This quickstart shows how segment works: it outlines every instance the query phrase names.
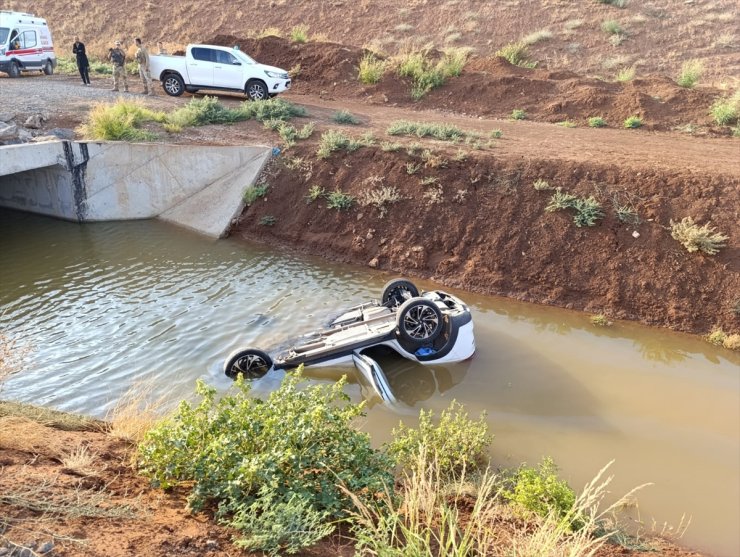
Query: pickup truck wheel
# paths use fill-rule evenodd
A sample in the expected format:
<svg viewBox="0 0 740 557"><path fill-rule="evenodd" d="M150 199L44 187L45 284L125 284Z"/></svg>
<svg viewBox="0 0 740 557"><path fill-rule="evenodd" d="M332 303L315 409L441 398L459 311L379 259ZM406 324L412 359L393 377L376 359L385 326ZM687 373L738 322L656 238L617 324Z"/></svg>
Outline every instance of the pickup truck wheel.
<svg viewBox="0 0 740 557"><path fill-rule="evenodd" d="M7 72L10 78L16 78L20 76L20 68L17 62L11 62Z"/></svg>
<svg viewBox="0 0 740 557"><path fill-rule="evenodd" d="M173 96L179 96L183 94L185 90L185 86L183 80L179 75L175 74L169 74L164 77L162 83L163 89L168 95Z"/></svg>
<svg viewBox="0 0 740 557"><path fill-rule="evenodd" d="M252 80L246 83L245 92L248 98L253 101L267 100L269 97L269 93L266 85L261 81L256 80Z"/></svg>
<svg viewBox="0 0 740 557"><path fill-rule="evenodd" d="M53 66L51 60L47 59L45 65L44 63L43 72L46 75L52 75L53 73Z"/></svg>
<svg viewBox="0 0 740 557"><path fill-rule="evenodd" d="M235 380L240 372L246 379L257 379L263 376L272 368L273 364L272 360L268 354L258 349L248 348L249 349L238 350L234 352L229 356L224 364L224 371L227 376Z"/></svg>
<svg viewBox="0 0 740 557"><path fill-rule="evenodd" d="M424 298L411 298L401 305L398 311L397 320L398 331L402 339L421 345L425 343L431 343L441 334L443 327L443 316L438 307L432 302Z"/></svg>

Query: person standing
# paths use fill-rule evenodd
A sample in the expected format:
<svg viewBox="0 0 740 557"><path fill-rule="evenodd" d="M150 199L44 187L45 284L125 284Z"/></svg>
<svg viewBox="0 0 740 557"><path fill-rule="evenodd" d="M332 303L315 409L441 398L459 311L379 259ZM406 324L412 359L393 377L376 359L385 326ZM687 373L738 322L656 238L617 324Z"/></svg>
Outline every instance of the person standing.
<svg viewBox="0 0 740 557"><path fill-rule="evenodd" d="M108 57L113 65L113 91L119 91L119 86L122 79L124 92L128 92L128 87L125 69L126 56L124 51L122 50L120 41L115 41L115 48L109 50L109 54Z"/></svg>
<svg viewBox="0 0 740 557"><path fill-rule="evenodd" d="M84 86L90 86L89 67L89 61L86 55L86 51L84 43L81 42L78 36L75 36L72 52L76 57L76 63Z"/></svg>
<svg viewBox="0 0 740 557"><path fill-rule="evenodd" d="M139 65L139 74L142 80L144 86L144 90L142 94L154 95L150 70L150 63L148 50L146 48L143 44L140 38L136 37L135 41L137 48L135 58Z"/></svg>
<svg viewBox="0 0 740 557"><path fill-rule="evenodd" d="M158 51L158 55L168 55L168 52L166 48L164 47L163 42L159 41L161 42L157 42Z"/></svg>

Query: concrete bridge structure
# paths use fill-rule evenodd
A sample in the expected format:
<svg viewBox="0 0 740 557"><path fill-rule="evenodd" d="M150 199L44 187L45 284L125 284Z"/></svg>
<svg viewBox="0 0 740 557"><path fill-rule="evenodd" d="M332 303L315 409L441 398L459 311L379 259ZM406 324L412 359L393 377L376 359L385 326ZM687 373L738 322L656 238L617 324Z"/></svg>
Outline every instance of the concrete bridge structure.
<svg viewBox="0 0 740 557"><path fill-rule="evenodd" d="M160 218L214 237L226 235L233 219L243 211L245 191L254 185L271 153L271 148L266 146L216 146L124 143L118 142L81 142L57 140L0 147L0 206L80 222Z"/></svg>

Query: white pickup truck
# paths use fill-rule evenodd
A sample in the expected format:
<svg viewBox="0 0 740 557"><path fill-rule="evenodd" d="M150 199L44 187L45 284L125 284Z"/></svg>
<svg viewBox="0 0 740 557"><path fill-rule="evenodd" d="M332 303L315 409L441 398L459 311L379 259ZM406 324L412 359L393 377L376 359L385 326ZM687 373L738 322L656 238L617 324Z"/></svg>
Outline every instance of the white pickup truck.
<svg viewBox="0 0 740 557"><path fill-rule="evenodd" d="M181 96L185 91L193 93L201 89L244 92L250 100L265 100L289 89L291 82L287 71L276 67L260 64L237 48L208 45L188 45L185 56L157 55L150 56L150 66L152 77L160 81L165 92L171 96Z"/></svg>

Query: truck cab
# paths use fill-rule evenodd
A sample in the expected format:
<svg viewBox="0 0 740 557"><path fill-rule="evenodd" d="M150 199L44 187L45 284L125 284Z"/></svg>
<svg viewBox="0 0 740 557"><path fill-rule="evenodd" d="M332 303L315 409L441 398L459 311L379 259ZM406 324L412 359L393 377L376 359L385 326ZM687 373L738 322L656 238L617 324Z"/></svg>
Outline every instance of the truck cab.
<svg viewBox="0 0 740 557"><path fill-rule="evenodd" d="M285 91L291 86L291 80L287 71L280 68L261 64L236 47L227 47L211 45L188 45L185 56L158 55L150 57L151 75L161 82L164 90L168 95L178 96L186 92L193 93L201 89L242 92L252 100L263 100Z"/></svg>
<svg viewBox="0 0 740 557"><path fill-rule="evenodd" d="M57 62L53 47L52 37L49 29L46 20L29 13L9 11L0 11L0 72L6 72L11 78L19 77L22 71L41 71L47 75L51 75L56 67Z"/></svg>

